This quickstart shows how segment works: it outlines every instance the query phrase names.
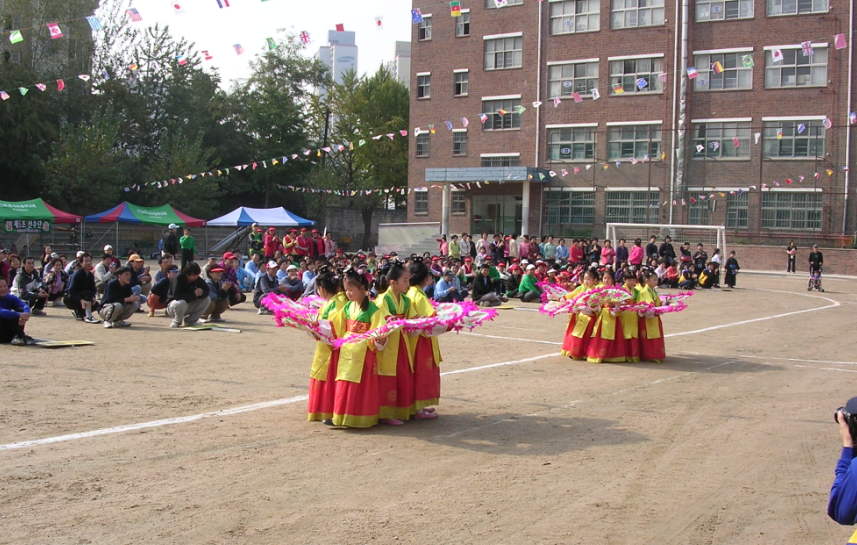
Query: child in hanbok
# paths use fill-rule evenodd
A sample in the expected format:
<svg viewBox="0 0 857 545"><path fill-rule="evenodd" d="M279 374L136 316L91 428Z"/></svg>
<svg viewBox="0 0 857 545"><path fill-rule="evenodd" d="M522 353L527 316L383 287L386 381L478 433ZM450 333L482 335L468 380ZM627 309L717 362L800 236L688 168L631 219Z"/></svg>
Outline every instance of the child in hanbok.
<svg viewBox="0 0 857 545"><path fill-rule="evenodd" d="M377 359L377 351L384 350L387 341L385 337L343 344L340 350L336 380L332 423L336 426L363 428L372 427L378 423L380 410ZM380 327L386 323L386 313L367 298L368 286L365 276L351 269L345 276L344 287L348 302L343 308L342 312L345 323L345 332L337 336L346 338L358 334L366 333Z"/></svg>
<svg viewBox="0 0 857 545"><path fill-rule="evenodd" d="M601 308L595 311L597 316L587 351L587 361L591 363L622 363L626 361L626 354L623 330L621 321L618 317L619 312L616 303L611 301L601 305ZM602 273L602 286L608 288L614 287L614 280L612 271L608 269Z"/></svg>
<svg viewBox="0 0 857 545"><path fill-rule="evenodd" d="M308 405L308 421L321 421L327 424L332 424L336 380L338 366L339 350L335 349L318 335L314 335L317 341L311 372ZM341 277L325 266L316 279L318 295L328 301L319 312L319 328L333 338L344 333L345 327L342 311L348 301L342 287Z"/></svg>
<svg viewBox="0 0 857 545"><path fill-rule="evenodd" d="M665 348L662 323L660 317L654 315L651 310L642 314L638 328L640 355L641 360L659 363L665 359ZM652 271L643 275L645 283L638 287L638 301L651 303L657 306L661 306L660 298L655 289L658 284L658 278L656 273Z"/></svg>
<svg viewBox="0 0 857 545"><path fill-rule="evenodd" d="M414 375L412 358L407 339L407 335L400 330L395 330L389 335L387 347L377 355L378 364L379 399L380 409L379 416L382 423L393 425L401 425L410 418L414 392ZM416 316L414 306L406 294L410 288L409 275L401 265L393 264L379 270L379 275L376 281L376 287L379 293L375 303L393 320L410 319Z"/></svg>
<svg viewBox="0 0 857 545"><path fill-rule="evenodd" d="M414 374L414 393L411 411L414 419L418 420L433 419L438 416L433 406L439 404L440 388L440 372L439 365L442 360L436 335L443 331L433 331L426 334L408 335L408 340L411 351ZM424 288L430 285L432 280L428 267L416 257L409 268L409 282L410 286L407 296L411 302L417 317L429 317L435 315L434 309L425 293ZM447 328L441 328L444 332Z"/></svg>
<svg viewBox="0 0 857 545"><path fill-rule="evenodd" d="M639 315L635 312L622 311L620 318L625 345L625 361L632 363L640 362L639 335ZM637 301L638 296L636 275L630 271L625 271L623 276L624 282L622 288L633 296L629 303Z"/></svg>
<svg viewBox="0 0 857 545"><path fill-rule="evenodd" d="M577 360L584 360L587 356L587 352L595 322L593 318L595 311L587 307L582 310L575 309L570 315L568 324L562 346L561 354ZM595 288L597 281L597 272L592 269L587 269L582 275L582 282L580 286L564 297L570 300L585 292L591 291Z"/></svg>

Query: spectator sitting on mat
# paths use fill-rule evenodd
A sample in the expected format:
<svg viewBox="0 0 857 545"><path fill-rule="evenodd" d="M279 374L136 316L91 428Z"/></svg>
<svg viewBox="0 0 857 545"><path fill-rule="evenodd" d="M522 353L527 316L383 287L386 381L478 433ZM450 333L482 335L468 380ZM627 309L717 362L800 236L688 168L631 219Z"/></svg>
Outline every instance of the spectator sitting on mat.
<svg viewBox="0 0 857 545"><path fill-rule="evenodd" d="M232 283L222 278L224 271L221 267L213 267L209 272L209 276L206 282L209 289L209 297L211 301L207 309L202 315L201 320L203 323L212 322L220 323L225 321L221 316L229 307L230 288L233 287Z"/></svg>
<svg viewBox="0 0 857 545"><path fill-rule="evenodd" d="M191 261L178 277L174 300L170 302L167 309L168 313L173 319L170 328L199 326L199 319L208 308L210 304L208 284L200 277L202 271L197 263Z"/></svg>
<svg viewBox="0 0 857 545"><path fill-rule="evenodd" d="M116 271L116 278L107 284L101 303L99 314L104 321L104 328L128 327L132 325L126 322L140 307L140 297L134 293L130 284L133 273L129 267L122 267Z"/></svg>
<svg viewBox="0 0 857 545"><path fill-rule="evenodd" d="M26 257L23 262L23 266L16 276L13 288L13 294L25 301L31 309L31 314L35 316L41 316L46 314L43 309L49 295L47 290L42 282L38 271L36 270L34 258L30 257Z"/></svg>
<svg viewBox="0 0 857 545"><path fill-rule="evenodd" d="M9 293L8 285L5 279L0 278L0 344L10 343L16 346L32 345L36 343L32 338L26 335L24 329L31 315L29 306L21 299Z"/></svg>
<svg viewBox="0 0 857 545"><path fill-rule="evenodd" d="M166 309L170 303L174 298L179 270L178 266L172 263L171 257L170 260L171 265L161 278L155 284L152 288L150 294L147 299L147 304L149 308L148 317L155 317L155 310ZM162 271L157 274L161 275ZM166 259L165 255L162 259Z"/></svg>
<svg viewBox="0 0 857 545"><path fill-rule="evenodd" d="M92 315L93 308L98 309L95 277L92 271L91 254L86 253L78 257L81 266L71 277L67 294L63 299L63 303L72 313L76 320L94 324L101 322Z"/></svg>

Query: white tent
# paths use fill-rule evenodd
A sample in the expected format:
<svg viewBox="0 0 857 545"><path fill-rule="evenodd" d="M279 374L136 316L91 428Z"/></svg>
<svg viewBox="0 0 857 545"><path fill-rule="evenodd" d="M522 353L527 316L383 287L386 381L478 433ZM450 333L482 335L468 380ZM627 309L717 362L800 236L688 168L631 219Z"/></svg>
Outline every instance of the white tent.
<svg viewBox="0 0 857 545"><path fill-rule="evenodd" d="M290 212L282 207L263 209L240 207L225 215L207 222L207 225L212 227L223 226L230 226L234 227L249 226L256 222L261 226L272 227L304 227L315 225L314 221L308 220L300 217Z"/></svg>

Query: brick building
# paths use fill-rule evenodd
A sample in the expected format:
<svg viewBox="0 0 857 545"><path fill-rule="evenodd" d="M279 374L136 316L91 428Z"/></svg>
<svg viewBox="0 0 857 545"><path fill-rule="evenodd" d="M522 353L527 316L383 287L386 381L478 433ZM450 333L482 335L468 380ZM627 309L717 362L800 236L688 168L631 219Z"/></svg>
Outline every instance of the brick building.
<svg viewBox="0 0 857 545"><path fill-rule="evenodd" d="M727 225L729 236L750 240L806 236L833 239L856 230L855 198L848 199L850 157L846 150L851 137L850 113L854 108L852 41L853 6L820 0L678 0L508 0L498 9L494 0L461 0L461 17L452 17L447 1L412 0L424 20L413 25L410 123L413 128L409 165L409 222L441 221L443 232L491 232L568 235L603 234L604 222ZM836 42L836 34L844 34L845 45Z"/></svg>

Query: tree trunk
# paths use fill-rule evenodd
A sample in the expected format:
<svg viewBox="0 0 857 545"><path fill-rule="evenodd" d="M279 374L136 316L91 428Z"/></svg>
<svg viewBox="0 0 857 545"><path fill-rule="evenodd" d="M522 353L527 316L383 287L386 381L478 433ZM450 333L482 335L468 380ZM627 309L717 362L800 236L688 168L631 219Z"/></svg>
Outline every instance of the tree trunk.
<svg viewBox="0 0 857 545"><path fill-rule="evenodd" d="M367 252L370 251L369 247L371 235L372 219L374 211L374 207L362 208L362 216L364 227L363 239L361 248L365 248Z"/></svg>

